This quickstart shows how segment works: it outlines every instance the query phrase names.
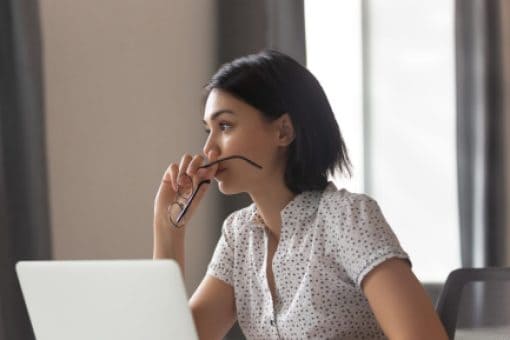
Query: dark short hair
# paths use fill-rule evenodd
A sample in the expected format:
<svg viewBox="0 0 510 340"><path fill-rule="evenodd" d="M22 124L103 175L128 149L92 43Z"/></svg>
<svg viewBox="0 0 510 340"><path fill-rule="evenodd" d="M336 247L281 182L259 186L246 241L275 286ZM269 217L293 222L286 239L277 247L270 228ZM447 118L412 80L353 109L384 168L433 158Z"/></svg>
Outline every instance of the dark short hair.
<svg viewBox="0 0 510 340"><path fill-rule="evenodd" d="M334 174L336 169L351 176L351 165L342 135L326 95L320 84L309 70L290 57L278 51L267 49L255 54L244 56L222 65L205 86L204 99L214 89L223 90L261 111L265 118L272 122L288 112L295 130L295 138L289 146L287 163L284 177L287 187L296 194L309 190L323 190L327 185L327 172Z"/></svg>

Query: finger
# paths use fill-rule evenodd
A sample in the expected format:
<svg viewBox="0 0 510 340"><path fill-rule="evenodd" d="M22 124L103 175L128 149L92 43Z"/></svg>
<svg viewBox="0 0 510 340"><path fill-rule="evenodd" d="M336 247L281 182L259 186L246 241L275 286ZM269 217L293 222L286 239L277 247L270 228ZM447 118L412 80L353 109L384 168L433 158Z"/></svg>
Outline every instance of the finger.
<svg viewBox="0 0 510 340"><path fill-rule="evenodd" d="M177 192L177 179L179 171L179 167L176 163L172 163L170 167L169 168L169 173L171 184L172 182L172 187L175 192Z"/></svg>
<svg viewBox="0 0 510 340"><path fill-rule="evenodd" d="M210 166L200 168L198 172L200 177L206 179L211 180L215 175L218 169L219 165L219 163L216 163Z"/></svg>
<svg viewBox="0 0 510 340"><path fill-rule="evenodd" d="M179 171L177 179L177 184L181 184L178 182L180 181L180 177L182 174L186 174L186 170L189 164L192 159L192 156L188 154L184 154L181 160L179 167Z"/></svg>
<svg viewBox="0 0 510 340"><path fill-rule="evenodd" d="M161 205L165 205L174 198L175 194L175 190L173 190L172 185L172 180L171 169L178 166L175 164L171 164L167 169L164 174L159 188L155 198L158 208Z"/></svg>
<svg viewBox="0 0 510 340"><path fill-rule="evenodd" d="M198 174L197 173L198 167L202 164L204 159L203 156L199 155L195 155L192 160L189 164L186 173L191 177L192 177Z"/></svg>
<svg viewBox="0 0 510 340"><path fill-rule="evenodd" d="M171 180L170 173L171 163L167 168L163 174L162 181L163 182L167 182Z"/></svg>

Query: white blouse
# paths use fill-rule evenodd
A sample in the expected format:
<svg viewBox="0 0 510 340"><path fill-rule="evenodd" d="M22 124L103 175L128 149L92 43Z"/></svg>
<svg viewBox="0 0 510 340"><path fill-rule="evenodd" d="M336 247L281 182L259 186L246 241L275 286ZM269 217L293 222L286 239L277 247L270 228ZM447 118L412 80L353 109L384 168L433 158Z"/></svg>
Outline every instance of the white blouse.
<svg viewBox="0 0 510 340"><path fill-rule="evenodd" d="M351 193L344 189L338 190L330 181L324 191L306 191L296 196L281 212L282 223L279 243L273 258L272 267L275 284L275 301L273 301L266 274L266 262L268 238L264 223L254 203L229 215L224 222L221 235L206 273L230 284L234 288L237 319L240 327L247 339L386 339L361 289L361 281L375 266L390 258L397 257L409 260L407 253L402 249L395 235L385 220L377 203L367 195Z"/></svg>

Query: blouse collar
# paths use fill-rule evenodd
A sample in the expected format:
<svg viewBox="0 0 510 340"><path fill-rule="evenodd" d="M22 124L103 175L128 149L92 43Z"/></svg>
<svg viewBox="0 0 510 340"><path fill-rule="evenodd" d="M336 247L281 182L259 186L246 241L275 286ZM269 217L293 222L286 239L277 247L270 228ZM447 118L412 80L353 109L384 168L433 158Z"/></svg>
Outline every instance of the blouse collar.
<svg viewBox="0 0 510 340"><path fill-rule="evenodd" d="M329 181L324 191L317 190L311 191L305 191L295 196L280 212L282 223L281 238L285 230L291 234L294 234L295 229L301 225L306 225L317 212L323 192L338 190L332 181ZM248 220L251 226L257 229L264 229L265 224L261 216L255 203L252 203L249 207L249 211Z"/></svg>

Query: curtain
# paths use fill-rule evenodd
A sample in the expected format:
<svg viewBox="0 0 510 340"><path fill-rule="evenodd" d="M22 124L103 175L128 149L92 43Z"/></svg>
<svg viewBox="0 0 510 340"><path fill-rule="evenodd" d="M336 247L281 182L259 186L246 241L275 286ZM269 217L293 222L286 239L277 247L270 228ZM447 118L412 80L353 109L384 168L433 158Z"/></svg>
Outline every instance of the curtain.
<svg viewBox="0 0 510 340"><path fill-rule="evenodd" d="M25 0L7 0L0 3L0 240L0 339L13 340L34 339L33 333L14 269L15 263L20 260L47 259L51 258L51 249L46 168L41 57L42 53L37 2Z"/></svg>
<svg viewBox="0 0 510 340"><path fill-rule="evenodd" d="M462 266L467 267L497 267L510 266L510 254L507 249L510 245L510 225L507 211L510 195L510 186L508 185L509 155L507 136L510 132L509 101L504 99L508 92L509 76L508 69L510 65L507 43L510 36L510 26L504 23L510 19L510 9L506 0L456 0L457 115L458 176L461 249ZM479 289L472 292L468 299L472 299L473 313L463 313L457 322L466 324L502 326L497 320L487 320L487 315L491 315L495 312L493 308L499 313L510 313L510 305L495 306L487 289ZM498 296L499 301L508 301L510 297L507 291L502 290Z"/></svg>
<svg viewBox="0 0 510 340"><path fill-rule="evenodd" d="M305 34L304 5L303 0L267 0L261 1L239 0L217 0L218 37L217 46L218 65L249 53L253 53L265 48L273 48L289 55L304 65L306 64Z"/></svg>
<svg viewBox="0 0 510 340"><path fill-rule="evenodd" d="M286 53L304 65L306 64L305 38L304 7L303 0L267 0L263 1L241 0L217 0L218 35L217 44L217 63L218 67L222 64L244 55L257 52L264 48L271 48ZM245 194L231 196L220 196L221 219L234 211L251 204L251 199ZM229 333L226 338L230 340L244 338L237 324Z"/></svg>
<svg viewBox="0 0 510 340"><path fill-rule="evenodd" d="M217 5L218 34L217 45L217 66L241 56L251 53L255 53L264 48L270 48L278 50L289 55L306 66L304 7L303 0L268 0L262 1L240 0L218 0ZM242 194L233 197L221 196L222 218L226 217L231 212L251 204L251 199L246 195Z"/></svg>
<svg viewBox="0 0 510 340"><path fill-rule="evenodd" d="M505 115L508 111L504 101L504 59L502 53L503 41L508 40L509 33L502 30L503 19L501 9L505 0L456 0L455 8L457 108L458 194L462 266L467 267L501 266L508 265L506 250L508 246L508 219L506 208L508 204L506 155L505 134Z"/></svg>

